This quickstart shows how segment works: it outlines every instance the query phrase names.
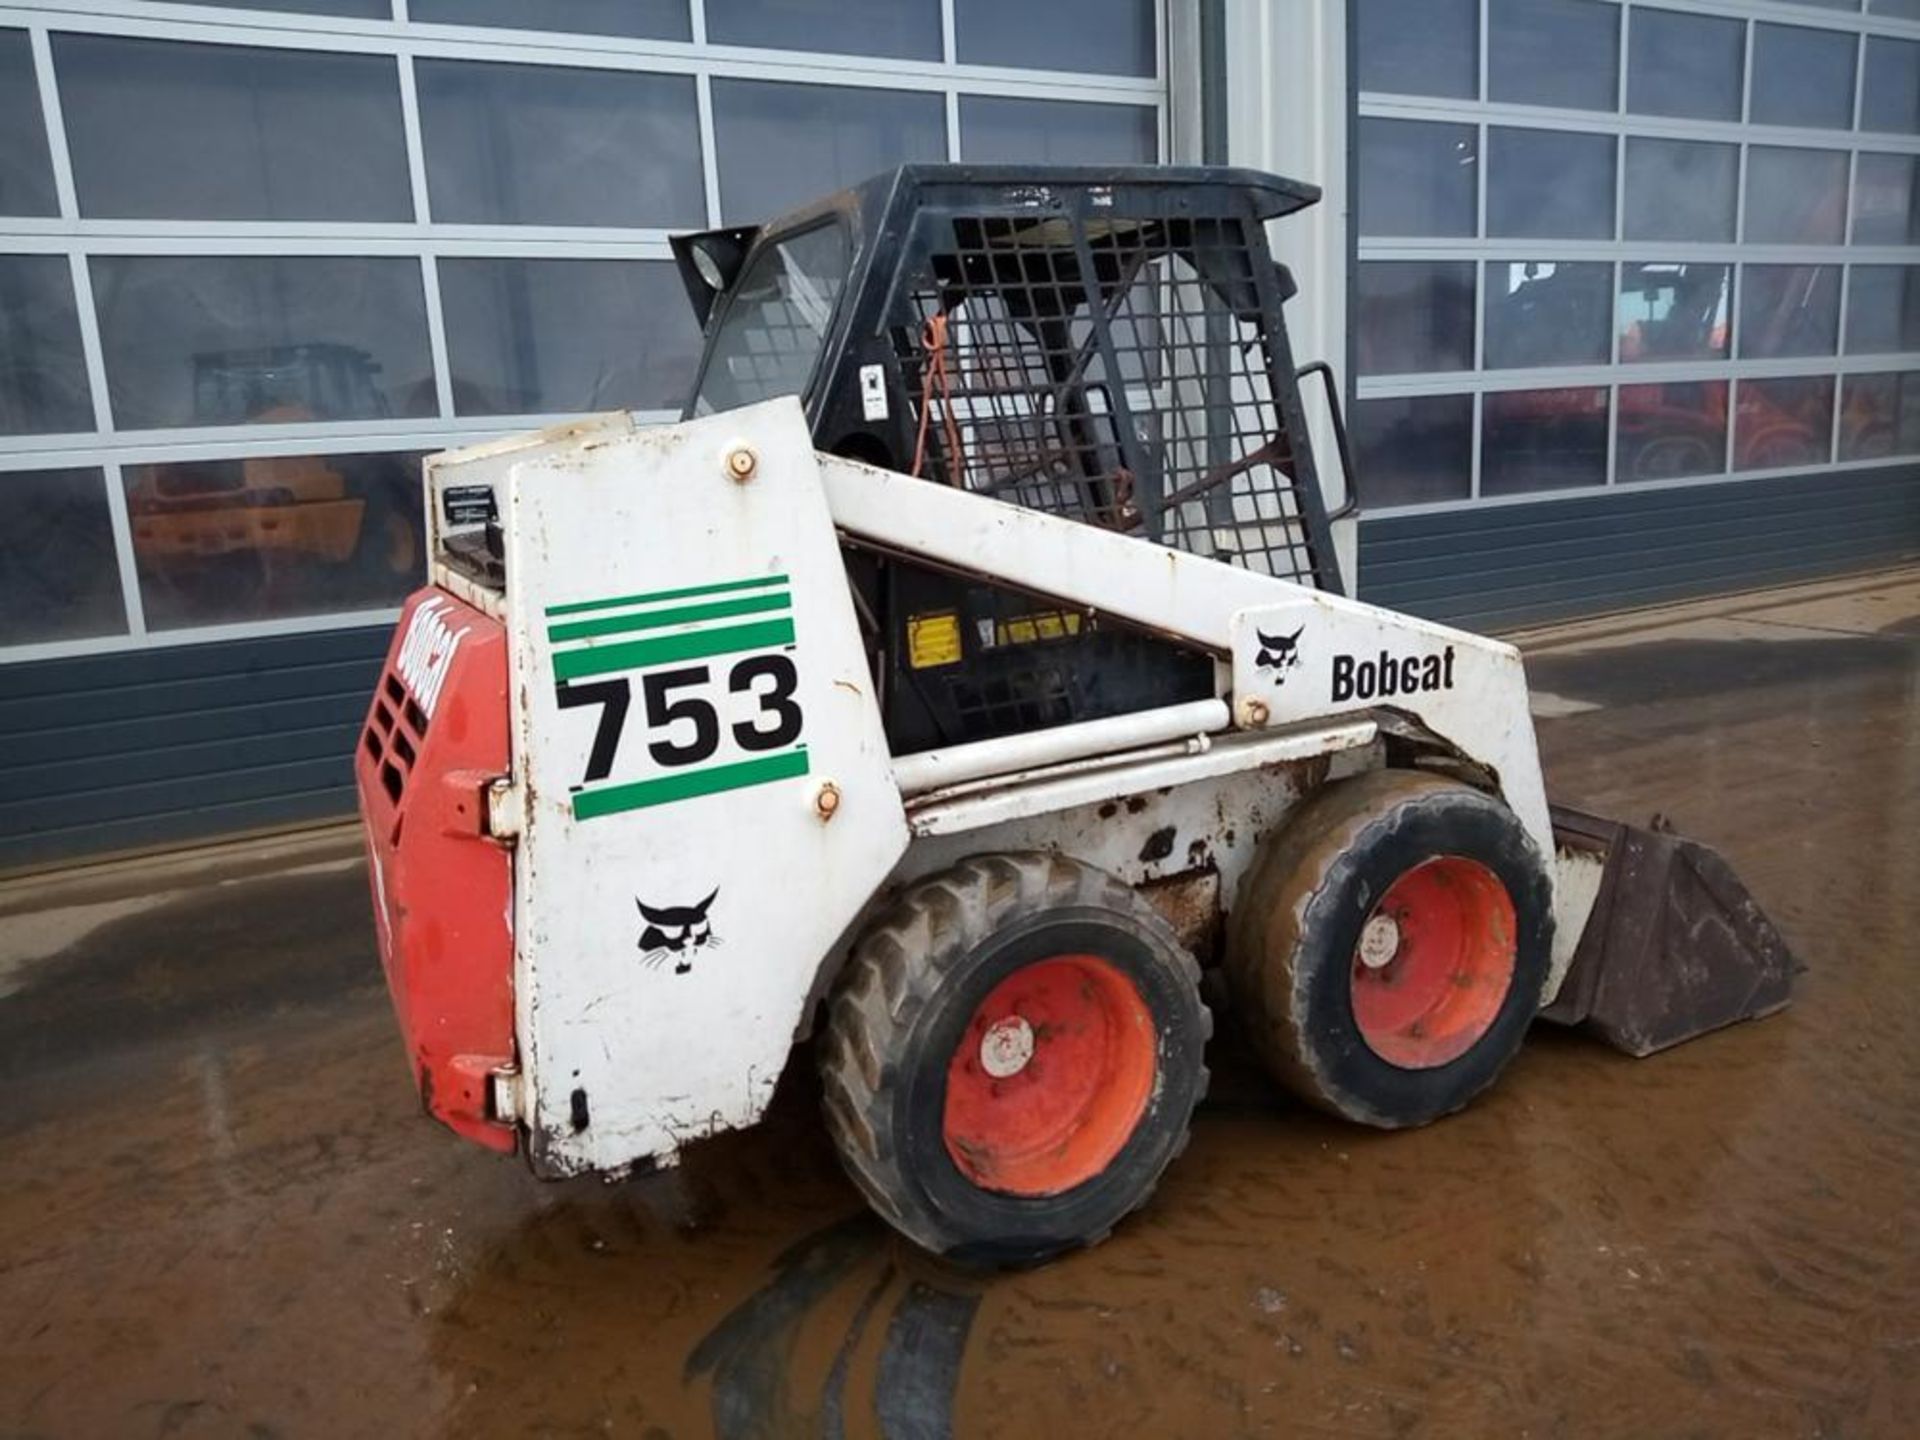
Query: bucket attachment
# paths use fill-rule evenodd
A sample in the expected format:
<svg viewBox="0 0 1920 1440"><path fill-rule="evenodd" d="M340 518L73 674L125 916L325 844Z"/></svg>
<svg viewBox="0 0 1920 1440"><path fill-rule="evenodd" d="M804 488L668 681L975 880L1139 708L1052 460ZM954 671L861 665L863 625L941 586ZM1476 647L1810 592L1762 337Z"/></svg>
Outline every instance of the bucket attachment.
<svg viewBox="0 0 1920 1440"><path fill-rule="evenodd" d="M1796 963L1784 939L1722 857L1711 848L1677 835L1657 816L1650 828L1635 827L1557 806L1551 812L1564 875L1584 861L1601 864L1596 896L1559 995L1542 1015L1556 1022L1584 1027L1625 1053L1643 1057L1734 1022L1770 1015L1787 1005Z"/></svg>

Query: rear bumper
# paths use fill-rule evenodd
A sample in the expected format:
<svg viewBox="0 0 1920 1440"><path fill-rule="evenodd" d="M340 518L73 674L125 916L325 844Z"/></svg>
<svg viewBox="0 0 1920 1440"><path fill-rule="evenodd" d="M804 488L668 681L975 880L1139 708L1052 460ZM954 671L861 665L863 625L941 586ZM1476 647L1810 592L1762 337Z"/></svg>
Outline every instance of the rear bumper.
<svg viewBox="0 0 1920 1440"><path fill-rule="evenodd" d="M486 833L486 788L510 769L507 640L502 625L437 589L424 589L410 598L400 620L357 746L355 768L382 964L423 1104L429 1113L463 1136L506 1153L516 1148L516 1130L493 1115L492 1076L515 1065L511 853Z"/></svg>

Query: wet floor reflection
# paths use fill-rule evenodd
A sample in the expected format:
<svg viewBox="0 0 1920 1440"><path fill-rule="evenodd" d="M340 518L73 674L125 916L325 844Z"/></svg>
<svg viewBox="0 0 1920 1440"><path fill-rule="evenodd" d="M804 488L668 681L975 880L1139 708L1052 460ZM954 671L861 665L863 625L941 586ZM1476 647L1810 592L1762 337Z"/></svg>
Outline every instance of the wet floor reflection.
<svg viewBox="0 0 1920 1440"><path fill-rule="evenodd" d="M621 1184L537 1185L514 1164L458 1144L418 1115L370 957L360 877L351 871L249 886L116 920L82 941L87 966L45 964L0 1011L0 1066L11 1088L0 1139L0 1433L34 1435L1236 1436L1902 1436L1920 1401L1920 1006L1911 899L1920 886L1920 637L1904 617L1873 632L1769 639L1751 626L1534 657L1534 684L1597 707L1540 723L1550 780L1568 802L1638 820L1657 809L1726 853L1810 967L1788 1014L1636 1063L1559 1031L1537 1030L1510 1075L1482 1104L1422 1132L1376 1135L1289 1106L1227 1045L1192 1142L1149 1208L1099 1249L1038 1271L979 1277L927 1260L865 1214L821 1135L804 1075L783 1087L767 1126L700 1146L681 1170Z"/></svg>

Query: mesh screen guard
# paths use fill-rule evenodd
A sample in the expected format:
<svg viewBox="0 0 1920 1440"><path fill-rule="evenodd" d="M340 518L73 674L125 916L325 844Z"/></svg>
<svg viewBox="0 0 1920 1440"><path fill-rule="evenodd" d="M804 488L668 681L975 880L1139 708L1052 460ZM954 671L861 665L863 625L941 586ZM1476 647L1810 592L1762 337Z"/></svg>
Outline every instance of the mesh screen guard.
<svg viewBox="0 0 1920 1440"><path fill-rule="evenodd" d="M1040 215L926 215L885 326L900 393L912 409L923 476L1311 586L1340 589L1324 528L1310 453L1289 441L1304 425L1278 313L1280 282L1256 220L1248 216L1131 219L1076 209Z"/></svg>

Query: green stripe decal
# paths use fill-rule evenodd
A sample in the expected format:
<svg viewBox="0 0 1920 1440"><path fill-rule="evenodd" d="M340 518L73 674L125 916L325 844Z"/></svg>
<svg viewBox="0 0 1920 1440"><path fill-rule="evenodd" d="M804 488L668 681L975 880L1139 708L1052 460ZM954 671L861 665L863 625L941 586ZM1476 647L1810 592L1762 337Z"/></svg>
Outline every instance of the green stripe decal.
<svg viewBox="0 0 1920 1440"><path fill-rule="evenodd" d="M554 656L555 676L564 682L596 675L633 670L664 663L708 657L794 644L795 632L791 619L781 619L557 652Z"/></svg>
<svg viewBox="0 0 1920 1440"><path fill-rule="evenodd" d="M784 590L775 593L749 596L697 605L604 616L549 626L549 641L557 643L631 631L662 628L681 624L791 608L791 593Z"/></svg>
<svg viewBox="0 0 1920 1440"><path fill-rule="evenodd" d="M545 614L550 617L725 593L786 585L789 581L786 573L634 595L546 606Z"/></svg>
<svg viewBox="0 0 1920 1440"><path fill-rule="evenodd" d="M809 759L805 748L739 762L665 775L655 778L576 794L571 798L574 817L580 821L623 812L685 800L807 775Z"/></svg>

